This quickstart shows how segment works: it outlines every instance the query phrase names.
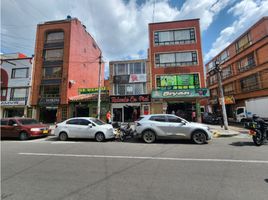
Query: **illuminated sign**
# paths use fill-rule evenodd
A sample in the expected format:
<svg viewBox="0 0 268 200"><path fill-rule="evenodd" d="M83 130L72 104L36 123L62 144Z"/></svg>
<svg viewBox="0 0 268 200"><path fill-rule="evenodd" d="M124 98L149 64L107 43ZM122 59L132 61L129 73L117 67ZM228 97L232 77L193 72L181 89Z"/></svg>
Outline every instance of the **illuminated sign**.
<svg viewBox="0 0 268 200"><path fill-rule="evenodd" d="M145 102L150 102L150 95L148 94L144 95L134 95L118 96L110 96L110 102L113 103L128 103Z"/></svg>
<svg viewBox="0 0 268 200"><path fill-rule="evenodd" d="M183 98L192 97L209 97L209 90L206 88L200 88L202 89L197 89L179 90L158 90L152 91L152 98L175 98L179 97Z"/></svg>
<svg viewBox="0 0 268 200"><path fill-rule="evenodd" d="M98 88L79 88L78 90L79 94L97 94L98 92ZM102 93L108 93L108 89L106 87L102 87L100 88L101 92Z"/></svg>

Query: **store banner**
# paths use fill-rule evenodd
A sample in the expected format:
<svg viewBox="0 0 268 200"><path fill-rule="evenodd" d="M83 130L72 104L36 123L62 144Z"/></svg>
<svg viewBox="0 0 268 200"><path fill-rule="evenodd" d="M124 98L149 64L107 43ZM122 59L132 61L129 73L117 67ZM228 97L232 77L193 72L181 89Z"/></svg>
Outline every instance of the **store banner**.
<svg viewBox="0 0 268 200"><path fill-rule="evenodd" d="M202 89L197 89L179 90L156 90L152 91L152 98L175 98L179 97L181 98L198 97L208 97L210 96L209 91L207 88L200 88Z"/></svg>
<svg viewBox="0 0 268 200"><path fill-rule="evenodd" d="M26 105L26 102L24 101L1 101L1 106L13 106L22 105Z"/></svg>
<svg viewBox="0 0 268 200"><path fill-rule="evenodd" d="M97 94L98 92L98 88L79 88L78 91L79 94ZM106 87L102 87L100 88L101 92L102 93L108 93L108 89Z"/></svg>
<svg viewBox="0 0 268 200"><path fill-rule="evenodd" d="M145 94L147 95L134 95L118 96L110 96L110 102L113 103L131 103L146 102L150 102L151 99L149 94Z"/></svg>
<svg viewBox="0 0 268 200"><path fill-rule="evenodd" d="M144 82L146 82L146 74L130 74L129 81L129 83Z"/></svg>
<svg viewBox="0 0 268 200"><path fill-rule="evenodd" d="M41 98L39 101L39 105L45 105L43 106L52 105L58 105L60 102L60 98Z"/></svg>
<svg viewBox="0 0 268 200"><path fill-rule="evenodd" d="M235 104L235 100L234 96L224 96L225 104L226 105L231 104ZM223 98L219 98L219 102L221 106L221 99Z"/></svg>

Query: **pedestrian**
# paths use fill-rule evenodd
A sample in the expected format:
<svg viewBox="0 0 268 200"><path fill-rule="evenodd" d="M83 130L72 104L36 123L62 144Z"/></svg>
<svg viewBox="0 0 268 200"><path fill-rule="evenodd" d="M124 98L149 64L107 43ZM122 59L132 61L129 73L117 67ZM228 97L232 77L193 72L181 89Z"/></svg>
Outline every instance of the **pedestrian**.
<svg viewBox="0 0 268 200"><path fill-rule="evenodd" d="M196 116L196 112L194 111L192 111L192 121L195 121Z"/></svg>
<svg viewBox="0 0 268 200"><path fill-rule="evenodd" d="M109 110L106 114L106 122L110 124L111 122L111 112Z"/></svg>

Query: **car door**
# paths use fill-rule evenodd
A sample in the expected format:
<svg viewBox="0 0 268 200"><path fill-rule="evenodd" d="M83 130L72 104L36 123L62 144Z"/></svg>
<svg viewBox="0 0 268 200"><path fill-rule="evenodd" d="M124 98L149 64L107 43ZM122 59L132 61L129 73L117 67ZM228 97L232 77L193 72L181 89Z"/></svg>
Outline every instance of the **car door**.
<svg viewBox="0 0 268 200"><path fill-rule="evenodd" d="M167 121L169 128L169 133L172 133L169 136L173 138L184 138L186 133L186 128L185 124L181 118L174 116L167 116L167 119L168 123Z"/></svg>
<svg viewBox="0 0 268 200"><path fill-rule="evenodd" d="M92 124L91 121L90 121L86 119L80 119L79 122L80 126L78 130L78 133L81 138L91 138L95 137L93 135L93 129L94 129Z"/></svg>
<svg viewBox="0 0 268 200"><path fill-rule="evenodd" d="M155 115L150 118L151 124L151 125L155 131L157 135L158 136L162 137L162 136L164 137L168 135L169 135L169 127L167 123L166 118L164 115Z"/></svg>
<svg viewBox="0 0 268 200"><path fill-rule="evenodd" d="M79 134L80 123L79 119L70 119L70 120L66 122L66 127L68 131L68 137L74 138L78 138L80 137Z"/></svg>
<svg viewBox="0 0 268 200"><path fill-rule="evenodd" d="M10 119L8 120L8 124L5 128L5 133L6 137L18 137L19 135L19 128L17 123L14 119Z"/></svg>
<svg viewBox="0 0 268 200"><path fill-rule="evenodd" d="M8 124L8 120L2 119L1 120L1 137L9 137L7 136Z"/></svg>

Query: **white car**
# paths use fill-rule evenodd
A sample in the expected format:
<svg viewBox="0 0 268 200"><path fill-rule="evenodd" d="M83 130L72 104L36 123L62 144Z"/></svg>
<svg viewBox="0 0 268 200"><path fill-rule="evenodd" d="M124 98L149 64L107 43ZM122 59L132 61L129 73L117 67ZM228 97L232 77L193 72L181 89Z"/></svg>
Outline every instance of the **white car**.
<svg viewBox="0 0 268 200"><path fill-rule="evenodd" d="M75 118L72 118L65 121L57 124L54 132L57 137L61 140L64 141L68 139L69 138L95 138L97 142L101 142L105 140L105 139L109 139L114 138L114 130L111 124L107 124L100 120L95 118L87 117L79 117Z"/></svg>

